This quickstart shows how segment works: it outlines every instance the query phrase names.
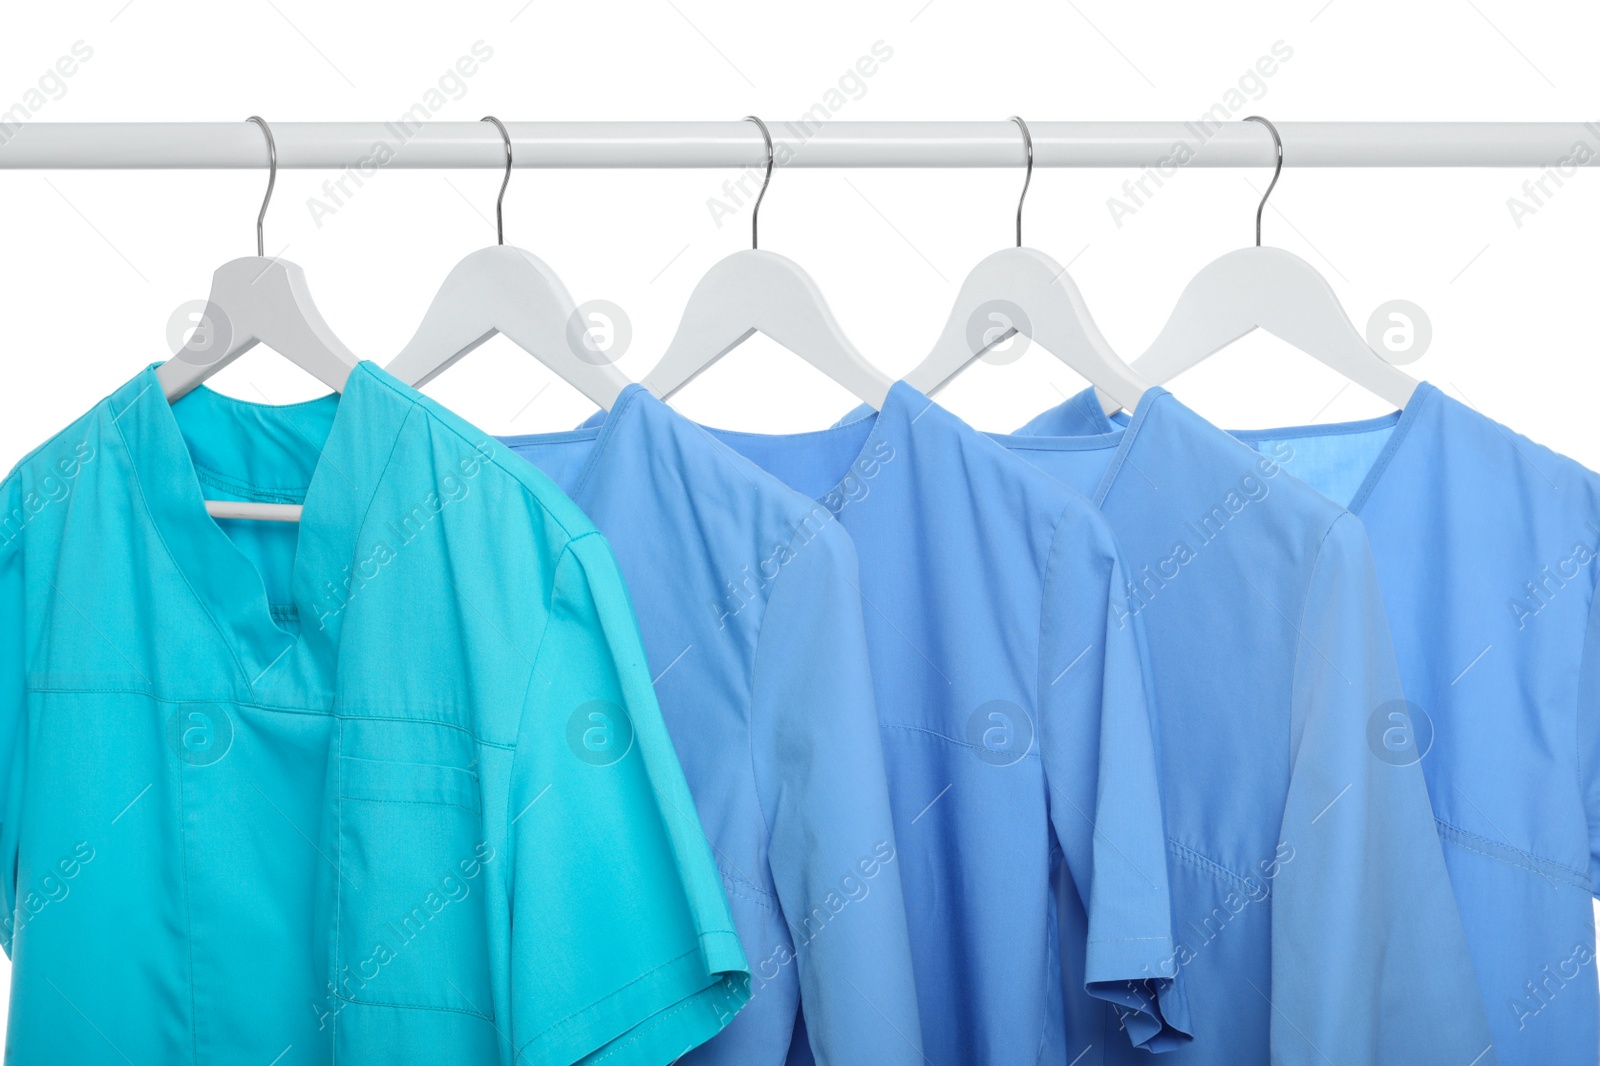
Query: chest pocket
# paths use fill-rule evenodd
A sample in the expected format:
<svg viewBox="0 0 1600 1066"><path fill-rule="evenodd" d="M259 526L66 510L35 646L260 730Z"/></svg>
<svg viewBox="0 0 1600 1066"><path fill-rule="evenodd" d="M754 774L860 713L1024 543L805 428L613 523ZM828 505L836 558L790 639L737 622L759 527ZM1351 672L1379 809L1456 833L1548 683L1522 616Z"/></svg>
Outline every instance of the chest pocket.
<svg viewBox="0 0 1600 1066"><path fill-rule="evenodd" d="M493 1019L484 865L493 854L485 842L478 777L458 767L339 756L338 764L340 807L337 865L338 901L335 966L341 997L353 1003L456 1011Z"/></svg>

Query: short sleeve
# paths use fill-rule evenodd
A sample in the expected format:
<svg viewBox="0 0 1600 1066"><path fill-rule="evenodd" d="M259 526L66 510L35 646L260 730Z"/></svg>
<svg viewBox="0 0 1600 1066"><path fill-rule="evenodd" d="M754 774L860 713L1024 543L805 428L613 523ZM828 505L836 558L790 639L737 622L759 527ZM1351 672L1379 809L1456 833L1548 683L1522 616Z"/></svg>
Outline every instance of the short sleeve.
<svg viewBox="0 0 1600 1066"><path fill-rule="evenodd" d="M1277 1063L1494 1061L1489 1029L1437 835L1408 707L1403 701L1389 631L1365 531L1348 512L1335 521L1319 549L1302 615L1293 690L1289 793L1284 813L1272 899L1272 957L1270 999L1273 1062Z"/></svg>
<svg viewBox="0 0 1600 1066"><path fill-rule="evenodd" d="M1132 1043L1152 1051L1169 1050L1190 1041L1188 1013L1177 973L1164 828L1142 627L1135 616L1112 605L1125 583L1108 531L1091 528L1086 549L1083 523L1064 521L1055 536L1045 597L1039 684L1041 754L1048 785L1051 823L1087 926L1083 942L1062 945L1063 957L1081 961L1083 987L1092 996L1114 1006Z"/></svg>
<svg viewBox="0 0 1600 1066"><path fill-rule="evenodd" d="M829 522L809 542L792 544L763 617L755 661L752 736L758 786L771 831L769 863L797 958L806 1032L817 1063L830 1066L866 1061L881 1066L910 1066L924 1062L908 931L853 549L841 527Z"/></svg>
<svg viewBox="0 0 1600 1066"><path fill-rule="evenodd" d="M569 542L557 567L547 626L536 656L513 766L508 814L511 862L511 1036L524 1063L570 1063L603 1059L608 1066L668 1063L713 1036L748 998L748 971L706 839L658 709L633 613L608 544L592 531Z"/></svg>
<svg viewBox="0 0 1600 1066"><path fill-rule="evenodd" d="M25 519L16 477L0 484L0 805L0 884L3 888L5 906L3 922L0 926L0 946L11 955L18 849L16 815L20 807L20 795L23 784L25 695L25 617L22 537Z"/></svg>

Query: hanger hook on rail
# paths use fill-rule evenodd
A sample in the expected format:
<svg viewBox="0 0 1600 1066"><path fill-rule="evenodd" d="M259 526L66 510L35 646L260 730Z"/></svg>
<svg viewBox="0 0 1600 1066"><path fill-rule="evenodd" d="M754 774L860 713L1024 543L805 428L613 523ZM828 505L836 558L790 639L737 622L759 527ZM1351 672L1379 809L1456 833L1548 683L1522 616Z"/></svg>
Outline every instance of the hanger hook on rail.
<svg viewBox="0 0 1600 1066"><path fill-rule="evenodd" d="M1283 165L1283 146L1280 134L1272 122L1261 116L1248 116L1244 121L1258 122L1266 127L1270 132L1274 142L1276 155L1276 163L1273 176L1260 202L1256 216L1255 243L1257 247L1261 246L1262 215L1267 202L1280 177Z"/></svg>
<svg viewBox="0 0 1600 1066"><path fill-rule="evenodd" d="M1022 247L1022 209L1030 185L1034 161L1034 154L1030 131L1024 120L1019 116L1012 115L1009 120L1018 125L1021 131L1026 152L1026 168L1025 179L1018 203L1016 217L1016 247Z"/></svg>
<svg viewBox="0 0 1600 1066"><path fill-rule="evenodd" d="M758 249L758 218L761 205L771 180L775 156L773 141L768 127L758 116L745 116L744 121L754 122L762 133L766 151L766 163L764 180L752 210L752 249Z"/></svg>
<svg viewBox="0 0 1600 1066"><path fill-rule="evenodd" d="M275 142L270 128L265 120L259 116L250 116L246 121L259 125L264 132L269 150L269 180L265 195L258 216L256 229L258 257L264 257L264 218L274 191L277 165Z"/></svg>
<svg viewBox="0 0 1600 1066"><path fill-rule="evenodd" d="M503 202L512 172L513 162L513 154L512 143L505 125L495 116L484 116L480 121L494 124L502 137L506 159L504 176L496 204L497 244L504 245L503 228Z"/></svg>

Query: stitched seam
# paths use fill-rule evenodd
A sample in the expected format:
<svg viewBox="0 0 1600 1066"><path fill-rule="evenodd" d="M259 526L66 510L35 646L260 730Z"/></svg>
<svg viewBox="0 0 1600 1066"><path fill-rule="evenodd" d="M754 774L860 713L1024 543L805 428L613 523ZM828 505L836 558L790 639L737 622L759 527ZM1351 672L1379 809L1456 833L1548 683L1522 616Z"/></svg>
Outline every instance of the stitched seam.
<svg viewBox="0 0 1600 1066"><path fill-rule="evenodd" d="M1168 843L1168 850L1175 857L1197 868L1224 879L1237 888L1248 891L1255 891L1256 887L1246 877L1215 861L1198 851L1169 838Z"/></svg>
<svg viewBox="0 0 1600 1066"><path fill-rule="evenodd" d="M730 884L756 894L757 898L745 895L739 896L770 909L781 911L781 901L779 897L747 879L741 874L724 866L723 862L718 858L716 866L725 883L724 888L730 895L735 894L729 889Z"/></svg>
<svg viewBox="0 0 1600 1066"><path fill-rule="evenodd" d="M757 797L767 842L771 841L774 834L772 825L766 814L765 804L760 801L764 791L761 785L754 749L756 694L760 687L760 676L762 660L762 640L766 623L772 612L771 607L783 578L790 569L781 569L762 605L762 614L756 628L751 661L750 694L747 710L747 749L752 786ZM785 546L792 553L799 536L798 527ZM828 521L838 521L830 512Z"/></svg>
<svg viewBox="0 0 1600 1066"><path fill-rule="evenodd" d="M388 390L411 408L413 412L420 409L428 418L430 426L445 431L481 456L477 444L443 420L432 414L420 400L420 396L407 394L375 374L372 381ZM497 454L482 460L513 480L536 503L544 513L571 541L592 534L592 530L575 536L529 485L515 472L503 463ZM534 465L506 450L521 464L532 469ZM487 439L498 444L492 436L486 435Z"/></svg>
<svg viewBox="0 0 1600 1066"><path fill-rule="evenodd" d="M1589 890L1592 884L1587 873L1554 861L1541 858L1517 848L1467 831L1436 816L1435 821L1442 838L1464 849L1509 866L1538 874L1557 873L1576 887Z"/></svg>
<svg viewBox="0 0 1600 1066"><path fill-rule="evenodd" d="M777 899L774 895L768 892L760 885L753 882L736 870L731 871L724 868L721 862L717 862L717 867L725 879L732 881L769 899Z"/></svg>
<svg viewBox="0 0 1600 1066"><path fill-rule="evenodd" d="M1139 402L1130 414L1128 426L1122 427L1123 435L1118 444L1112 460L1091 498L1097 510L1103 507L1112 487L1120 476L1121 470L1127 463L1136 439L1141 433L1144 423L1156 404L1169 397L1170 393L1161 392L1152 397L1149 403ZM1099 407L1098 403L1093 396L1087 396L1084 401L1095 410L1101 421L1113 428L1100 431L1100 435L1109 435L1117 428Z"/></svg>
<svg viewBox="0 0 1600 1066"><path fill-rule="evenodd" d="M1431 400L1434 390L1421 382L1400 413L1391 431L1391 435L1383 450L1359 488L1356 497L1350 501L1350 511L1358 514L1375 491L1388 467L1397 455L1400 447L1410 432L1424 405ZM1417 391L1423 392L1420 399L1415 395ZM1360 432L1352 428L1351 432Z"/></svg>
<svg viewBox="0 0 1600 1066"><path fill-rule="evenodd" d="M641 982L699 952L699 947L694 948L655 966L596 1000L571 1012L534 1035L519 1049L519 1054L525 1053L528 1048L544 1037L598 1006L616 997ZM697 940L704 941L708 933L701 933Z"/></svg>
<svg viewBox="0 0 1600 1066"><path fill-rule="evenodd" d="M1302 602L1296 630L1296 652L1291 675L1290 686L1291 723L1289 733L1289 742L1292 746L1299 727L1297 719L1299 711L1295 697L1300 687L1301 670L1306 648L1312 642L1304 636L1309 611L1318 574L1329 539L1342 519L1348 516L1354 521L1360 522L1346 509L1335 516L1324 531L1311 565L1301 594ZM1286 749L1285 754L1291 773L1297 758L1297 751Z"/></svg>
<svg viewBox="0 0 1600 1066"><path fill-rule="evenodd" d="M591 479L595 470L599 468L603 458L611 450L613 439L617 436L615 429L622 415L636 400L642 390L633 390L620 397L607 414L608 416L598 432L596 445L588 458L578 479L573 485L568 497L575 500L584 490Z"/></svg>
<svg viewBox="0 0 1600 1066"><path fill-rule="evenodd" d="M184 815L186 795L186 775L180 762L178 769L179 829L185 917L185 935L189 966L191 1053L195 1066L199 1066L199 1052L194 961L194 926L190 901L189 856L189 834L187 828L187 819Z"/></svg>
<svg viewBox="0 0 1600 1066"><path fill-rule="evenodd" d="M624 1042L613 1046L591 1061L597 1064L611 1058L625 1049L637 1044L654 1031L660 1028L670 1019L695 1005L696 1001L689 1000L635 1028L630 1038Z"/></svg>
<svg viewBox="0 0 1600 1066"><path fill-rule="evenodd" d="M737 882L734 886L724 885L726 895L730 898L741 899L781 916L781 911L770 899L759 898L745 891L739 890L746 887L745 882ZM731 880L724 875L726 881Z"/></svg>
<svg viewBox="0 0 1600 1066"><path fill-rule="evenodd" d="M154 511L142 481L138 462L132 461L136 453L128 441L119 420L121 412L111 421L111 429L115 431L125 454L130 458L129 470L133 484L143 505L149 528L168 557L174 571L187 589L198 607L210 621L220 642L226 649L247 689L254 691L248 682L250 677L228 632L222 625L206 600L194 587L184 569L180 564L155 517ZM133 408L131 401L122 414ZM111 411L108 403L106 411Z"/></svg>
<svg viewBox="0 0 1600 1066"><path fill-rule="evenodd" d="M294 503L303 503L307 487L285 488L262 487L197 463L191 459L198 480L205 485L255 499Z"/></svg>
<svg viewBox="0 0 1600 1066"><path fill-rule="evenodd" d="M1041 592L1034 647L1035 651L1034 714L1039 720L1029 750L1032 751L1044 726L1042 710L1045 706L1044 659L1045 629L1055 577L1056 543L1070 510L1064 509L1058 513L1052 528L1041 577ZM975 745L965 744L970 749L976 749Z"/></svg>
<svg viewBox="0 0 1600 1066"><path fill-rule="evenodd" d="M935 738L965 749L978 752L988 752L992 750L963 740L953 738L928 728L914 725L892 724L885 724L880 727L885 730L896 730L919 733ZM1034 759L1039 759L1040 755L1037 750L1037 744L1033 744L1027 753L1023 754L1021 758Z"/></svg>
<svg viewBox="0 0 1600 1066"><path fill-rule="evenodd" d="M394 462L412 412L408 412L397 429L390 443L390 452L370 482L370 491L360 518L356 523L348 550L352 557L359 549L361 539L366 530L381 487ZM339 635L333 649L333 667L327 683L336 691L341 688L342 669L345 645L341 620ZM299 556L297 548L290 576L292 584L299 578ZM310 679L318 688L322 687L324 678L320 675ZM300 637L296 636L296 646L300 644Z"/></svg>
<svg viewBox="0 0 1600 1066"><path fill-rule="evenodd" d="M1023 753L1023 758L1034 757L1039 758L1039 770L1045 789L1047 822L1053 819L1054 789L1042 760L1043 734L1045 726L1043 710L1047 706L1044 662L1045 629L1049 612L1055 572L1056 544L1068 514L1068 509L1064 508L1058 512L1052 527L1040 576L1040 600L1034 642L1035 676L1033 687L1033 713L1036 723L1028 750ZM978 745L932 734L984 757L985 753ZM1041 972L1037 977L1048 984L1048 978ZM1043 964L1048 965L1048 954L1039 961ZM1052 838L1052 849L1060 843ZM1062 864L1067 865L1063 855ZM1115 452L1112 462L1116 463Z"/></svg>
<svg viewBox="0 0 1600 1066"><path fill-rule="evenodd" d="M334 994L336 999L342 999L337 984L342 967L342 917L345 892L342 875L344 828L344 813L342 802L336 805L338 812L336 832L336 853L334 887L335 905L334 938L332 946L333 960ZM343 796L343 758L336 760L335 772L336 795ZM338 751L343 751L345 722L341 718L336 722ZM338 1042L336 1038L339 1012L335 1012L333 1019L334 1031L332 1045L337 1050Z"/></svg>
<svg viewBox="0 0 1600 1066"><path fill-rule="evenodd" d="M225 704L229 706L275 713L326 717L340 721L391 722L431 726L450 729L467 734L477 745L514 752L516 744L491 740L478 736L466 726L440 720L401 716L353 715L317 708L295 708L263 704L258 702L224 697L202 697L186 698L166 697L146 690L129 688L53 687L26 685L26 694L72 695L95 695L116 694L142 697L165 704Z"/></svg>
<svg viewBox="0 0 1600 1066"><path fill-rule="evenodd" d="M370 803L379 803L436 807L449 807L465 811L475 816L482 814L479 809L452 802L427 800L404 800L345 795L341 794L339 798L342 802L351 803L357 802Z"/></svg>
<svg viewBox="0 0 1600 1066"><path fill-rule="evenodd" d="M461 1014L485 1020L491 1020L490 1016L486 1015L475 1009L426 1004L350 999L336 994L335 998L349 1005L365 1007L380 1007L397 1009L438 1011Z"/></svg>
<svg viewBox="0 0 1600 1066"><path fill-rule="evenodd" d="M1578 701L1574 706L1573 734L1574 744L1576 785L1580 796L1586 794L1582 744L1583 722L1582 705L1582 681L1585 671L1587 654L1580 653L1578 674L1579 686ZM1591 590L1589 618L1593 618L1595 610L1600 604L1595 597L1600 597L1600 567L1596 567L1596 586ZM1591 840L1595 838L1591 804L1585 804L1585 821ZM1585 625L1585 638L1587 644L1589 625Z"/></svg>
<svg viewBox="0 0 1600 1066"><path fill-rule="evenodd" d="M306 400L283 404L274 404L269 402L255 401L225 395L218 393L208 385L202 383L195 386L194 391L203 391L214 395L230 404L261 410L269 415L277 410L310 407L327 402L331 394L326 394Z"/></svg>
<svg viewBox="0 0 1600 1066"><path fill-rule="evenodd" d="M512 751L510 782L507 788L503 823L506 827L506 843L509 869L515 871L515 846L516 834L512 809L517 764L523 732L531 715L529 709L534 683L543 676L537 668L548 636L560 585L561 570L569 557L575 538L569 538L563 546L552 570L548 597L544 604L544 619L538 636L533 646L530 670L518 719L516 737L506 750ZM515 890L515 876L508 876L506 888L508 913L510 912Z"/></svg>

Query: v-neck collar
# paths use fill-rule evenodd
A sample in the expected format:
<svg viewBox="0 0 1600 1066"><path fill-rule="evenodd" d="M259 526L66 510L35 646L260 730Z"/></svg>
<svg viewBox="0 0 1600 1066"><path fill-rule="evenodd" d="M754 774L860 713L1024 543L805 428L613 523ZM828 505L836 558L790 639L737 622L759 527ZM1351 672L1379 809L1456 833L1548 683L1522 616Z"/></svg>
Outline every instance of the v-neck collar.
<svg viewBox="0 0 1600 1066"><path fill-rule="evenodd" d="M1353 514L1360 515L1413 426L1438 390L1430 382L1422 381L1416 387L1404 408L1376 418L1338 423L1314 424L1266 429L1230 431L1230 435L1247 442L1263 440L1288 440L1362 433L1392 427L1392 431L1350 501L1334 501L1342 504Z"/></svg>
<svg viewBox="0 0 1600 1066"><path fill-rule="evenodd" d="M1245 442L1354 434L1394 427L1392 432L1350 501L1337 501L1353 514L1360 515L1413 426L1438 391L1430 382L1420 381L1404 408L1376 418L1338 423L1314 424L1263 429L1225 431L1231 436ZM1106 439L1114 434L1123 434L1122 447L1096 497L1097 504L1102 500L1136 429L1155 394L1168 395L1165 389L1153 387L1144 394L1132 418L1107 416L1091 388L1064 402L1063 406L1079 407L1099 436L1067 437L1016 435L1016 439L1029 442Z"/></svg>
<svg viewBox="0 0 1600 1066"><path fill-rule="evenodd" d="M304 493L290 587L299 618L298 635L284 630L274 620L262 574L206 510L202 485L173 407L167 400L152 365L109 398L110 418L125 443L149 516L174 563L234 656L239 672L243 699L331 707L343 611L324 610L330 594L350 575L361 525L404 416L364 418L361 413L386 406L373 402L386 390L376 367L364 361L355 368L334 404L330 428ZM288 409L236 400L213 392L203 402L242 409L269 420ZM284 494L284 486L272 486L273 494Z"/></svg>
<svg viewBox="0 0 1600 1066"><path fill-rule="evenodd" d="M820 503L841 492L857 467L874 454L880 442L886 440L896 448L907 436L906 430L937 404L903 380L891 384L880 411L865 406L854 417L848 416L827 429L787 434L768 434L722 429L695 423L715 438L759 467L770 470L738 445L740 441L775 443L788 447L798 448L859 431L863 423L870 423L860 446L836 479L813 498Z"/></svg>
<svg viewBox="0 0 1600 1066"><path fill-rule="evenodd" d="M632 383L621 391L609 409L598 411L574 430L504 436L497 438L501 443L514 450L520 447L537 447L588 441L592 443L570 485L558 485L569 499L579 502L599 471L612 442L625 426L632 423L635 409L641 412L651 403L659 403L642 384Z"/></svg>
<svg viewBox="0 0 1600 1066"><path fill-rule="evenodd" d="M1064 402L1062 406L1081 406L1095 427L1095 433L1071 435L1034 434L1025 432L1012 434L986 434L998 443L1009 448L1027 448L1047 450L1091 450L1114 448L1115 452L1107 466L1093 496L1093 502L1097 508L1102 506L1118 476L1126 464L1130 453L1154 407L1162 398L1171 396L1164 388L1153 386L1143 391L1131 417L1114 421L1105 414L1094 388L1090 388Z"/></svg>

